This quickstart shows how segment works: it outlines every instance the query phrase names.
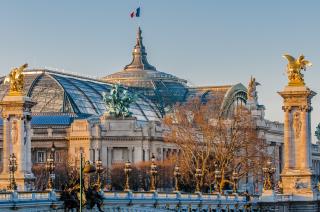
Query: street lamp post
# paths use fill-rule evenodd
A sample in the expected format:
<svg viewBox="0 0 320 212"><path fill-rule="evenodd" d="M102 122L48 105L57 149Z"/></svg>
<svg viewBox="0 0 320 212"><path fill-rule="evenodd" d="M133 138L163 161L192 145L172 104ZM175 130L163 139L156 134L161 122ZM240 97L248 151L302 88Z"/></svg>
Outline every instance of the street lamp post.
<svg viewBox="0 0 320 212"><path fill-rule="evenodd" d="M155 162L155 158L154 154L152 154L151 161L151 167L150 172L151 176L150 189L151 192L155 192L156 190L156 176L158 172L157 170L157 166Z"/></svg>
<svg viewBox="0 0 320 212"><path fill-rule="evenodd" d="M124 191L128 192L130 191L129 178L129 174L132 170L131 166L131 162L128 160L125 164L124 173L125 171L125 184Z"/></svg>
<svg viewBox="0 0 320 212"><path fill-rule="evenodd" d="M178 165L177 163L174 169L175 184L175 191L173 192L179 192L179 179L181 175L180 171L180 167Z"/></svg>
<svg viewBox="0 0 320 212"><path fill-rule="evenodd" d="M80 177L79 175L80 181L79 179L80 186L79 184L80 190L80 208L79 206L80 212L82 212L83 202L83 195L82 197L83 191L83 175L84 173L87 174L91 173L96 172L96 168L88 161L86 161L84 167L83 164L83 151L81 147L80 152Z"/></svg>
<svg viewBox="0 0 320 212"><path fill-rule="evenodd" d="M264 179L263 189L266 190L273 190L274 188L273 176L276 170L276 168L272 166L272 162L270 161L268 161L266 167L263 167Z"/></svg>
<svg viewBox="0 0 320 212"><path fill-rule="evenodd" d="M54 177L55 179L55 174L53 173L55 168L54 158L55 152L55 146L53 142L52 144L52 148L51 146L50 154L47 160L46 167L46 169L49 174L48 181L48 185L47 190L51 190L54 188L53 181Z"/></svg>
<svg viewBox="0 0 320 212"><path fill-rule="evenodd" d="M220 193L221 192L220 185L221 171L217 169L216 169L214 173L215 173L215 183L216 187L215 185L215 191Z"/></svg>
<svg viewBox="0 0 320 212"><path fill-rule="evenodd" d="M17 170L17 161L16 157L14 153L12 153L9 158L9 163L10 179L10 187L9 185L10 190L17 190L17 185L15 179L15 175L14 175Z"/></svg>
<svg viewBox="0 0 320 212"><path fill-rule="evenodd" d="M237 193L237 185L239 177L237 172L235 170L232 174L233 186L233 193Z"/></svg>
<svg viewBox="0 0 320 212"><path fill-rule="evenodd" d="M196 179L196 191L194 192L198 193L202 193L200 191L200 181L202 176L201 169L197 168L196 171L195 175Z"/></svg>

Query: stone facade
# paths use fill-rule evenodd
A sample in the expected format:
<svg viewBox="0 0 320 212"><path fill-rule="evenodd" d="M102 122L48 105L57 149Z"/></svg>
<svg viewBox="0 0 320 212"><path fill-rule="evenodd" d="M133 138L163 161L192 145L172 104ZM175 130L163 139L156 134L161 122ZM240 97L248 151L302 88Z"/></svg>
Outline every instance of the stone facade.
<svg viewBox="0 0 320 212"><path fill-rule="evenodd" d="M83 149L86 158L92 161L98 160L99 156L102 161L104 166L110 168L114 164L130 161L136 163L147 161L151 158L151 154L154 154L158 160L163 160L172 153L176 152L177 148L172 144L164 142L162 134L163 130L160 123L158 122L151 121L147 123L139 123L136 118L127 118L123 119L109 118L106 115L99 118L88 120L75 120L71 125L69 129L68 140L68 152L71 158L79 154L80 149Z"/></svg>

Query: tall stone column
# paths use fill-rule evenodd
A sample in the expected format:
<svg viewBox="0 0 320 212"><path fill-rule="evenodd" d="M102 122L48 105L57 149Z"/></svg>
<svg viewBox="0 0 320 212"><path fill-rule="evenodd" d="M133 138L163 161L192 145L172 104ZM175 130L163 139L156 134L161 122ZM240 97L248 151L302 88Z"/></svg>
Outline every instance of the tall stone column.
<svg viewBox="0 0 320 212"><path fill-rule="evenodd" d="M32 170L32 155L31 150L32 146L31 141L31 119L32 119L30 115L27 115L25 119L25 125L26 129L25 133L26 141L26 172L31 175L32 175L31 168Z"/></svg>
<svg viewBox="0 0 320 212"><path fill-rule="evenodd" d="M301 133L300 152L300 168L303 170L309 170L310 166L309 167L308 154L308 141L307 130L302 130ZM302 129L306 129L308 128L307 123L307 107L302 107L298 109L300 109L301 119L301 127Z"/></svg>
<svg viewBox="0 0 320 212"><path fill-rule="evenodd" d="M0 175L0 188L6 189L9 184L9 180L10 172L8 167L10 155L14 153L17 159L17 170L15 174L18 190L26 190L30 188L34 177L31 170L32 166L31 157L31 128L30 124L31 116L31 109L36 103L30 100L30 98L19 93L16 96L11 93L3 98L0 104L2 106L3 128L4 161L3 171Z"/></svg>
<svg viewBox="0 0 320 212"><path fill-rule="evenodd" d="M284 129L284 170L288 169L288 168L293 166L291 166L290 157L290 130L288 129ZM283 107L283 109L285 113L284 119L284 123L285 125L289 125L289 115L290 107Z"/></svg>
<svg viewBox="0 0 320 212"><path fill-rule="evenodd" d="M317 94L304 85L295 86L287 85L282 92L278 92L284 100L283 106L285 114L284 117L284 168L281 174L283 185L283 190L285 194L304 195L312 195L314 186L313 177L313 173L311 161L311 129L310 125L311 101L312 97Z"/></svg>
<svg viewBox="0 0 320 212"><path fill-rule="evenodd" d="M9 161L10 153L12 148L11 146L9 130L10 128L9 120L9 116L5 115L2 116L3 120L3 170L1 174L4 173L9 173Z"/></svg>

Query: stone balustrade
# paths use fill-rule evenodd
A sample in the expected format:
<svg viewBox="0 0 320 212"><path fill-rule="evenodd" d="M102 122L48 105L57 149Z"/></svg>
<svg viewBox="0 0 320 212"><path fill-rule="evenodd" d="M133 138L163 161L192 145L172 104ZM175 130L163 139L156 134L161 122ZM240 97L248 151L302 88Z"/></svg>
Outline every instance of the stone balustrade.
<svg viewBox="0 0 320 212"><path fill-rule="evenodd" d="M123 211L147 211L145 212L153 211L166 211L170 210L187 211L193 209L197 211L201 209L204 211L210 211L210 209L216 209L216 211L232 210L235 211L245 211L244 209L248 203L244 196L232 195L208 194L169 193L147 192L104 192L105 203L104 204L104 211L118 211L119 207ZM0 193L0 211L10 211L13 209L19 211L41 211L50 209L54 209L57 211L63 211L63 202L59 200L60 196L60 192L18 192L4 192ZM251 202L252 206L256 205L255 201Z"/></svg>

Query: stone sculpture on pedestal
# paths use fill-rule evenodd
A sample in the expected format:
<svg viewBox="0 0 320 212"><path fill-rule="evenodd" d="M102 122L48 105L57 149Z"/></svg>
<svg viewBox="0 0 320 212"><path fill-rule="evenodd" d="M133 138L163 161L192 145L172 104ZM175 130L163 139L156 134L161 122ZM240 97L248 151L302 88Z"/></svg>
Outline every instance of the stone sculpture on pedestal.
<svg viewBox="0 0 320 212"><path fill-rule="evenodd" d="M4 100L0 102L0 106L2 107L3 131L3 170L0 176L0 189L6 189L9 184L9 178L10 174L9 169L9 158L10 154L15 153L17 160L17 170L15 174L16 182L18 190L30 190L32 187L32 182L34 178L31 170L32 166L31 157L31 109L36 103L32 101L29 97L25 96L23 88L24 84L24 79L23 70L28 67L26 63L18 68L14 68L5 79L4 83L9 83L9 94L2 99Z"/></svg>
<svg viewBox="0 0 320 212"><path fill-rule="evenodd" d="M291 194L301 196L308 196L312 197L314 185L313 178L313 174L311 158L311 109L312 111L311 102L312 97L316 95L316 93L308 88L305 84L302 72L302 70L306 71L306 67L311 66L310 62L304 59L303 54L297 59L287 54L283 56L288 59L287 72L289 81L287 86L279 94L284 99L283 108L285 114L284 119L284 166L281 174L284 194Z"/></svg>

